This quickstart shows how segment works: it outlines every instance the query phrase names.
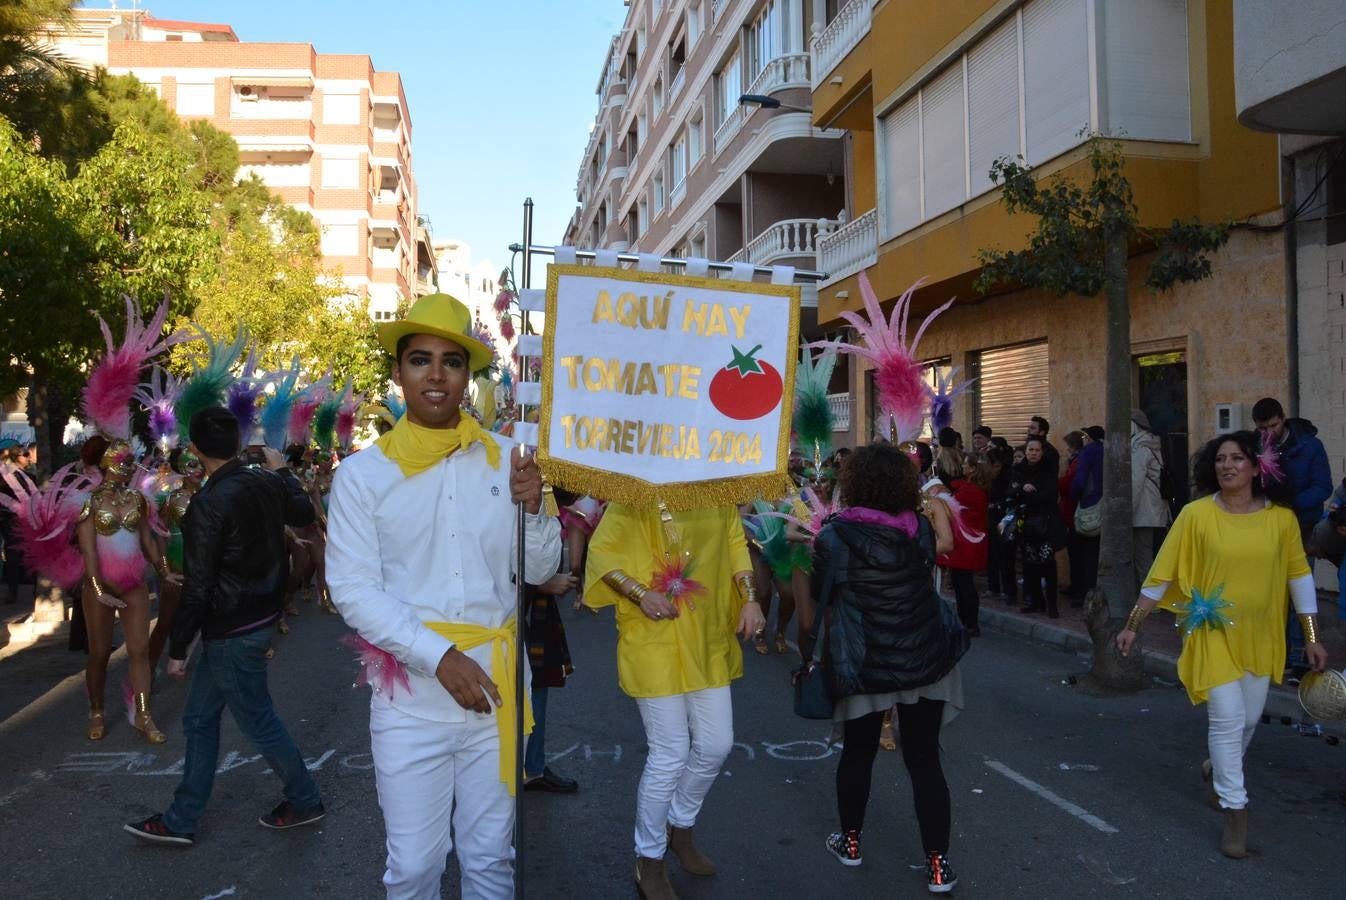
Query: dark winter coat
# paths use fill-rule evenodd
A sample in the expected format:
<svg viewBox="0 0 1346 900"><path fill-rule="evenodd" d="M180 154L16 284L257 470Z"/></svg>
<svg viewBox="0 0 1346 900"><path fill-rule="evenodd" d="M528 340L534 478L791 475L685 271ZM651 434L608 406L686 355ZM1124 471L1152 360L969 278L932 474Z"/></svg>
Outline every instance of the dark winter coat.
<svg viewBox="0 0 1346 900"><path fill-rule="evenodd" d="M1294 511L1301 524L1312 527L1322 515L1324 504L1333 493L1333 485L1329 461L1323 444L1317 436L1318 430L1310 421L1300 418L1286 419L1287 435L1279 446L1280 461L1293 492Z"/></svg>
<svg viewBox="0 0 1346 900"><path fill-rule="evenodd" d="M934 534L924 517L919 517L920 530L914 539L896 527L834 519L819 534L814 546L813 594L830 612L826 641L833 698L912 689L932 684L949 673L970 644L968 634L936 592L933 584Z"/></svg>
<svg viewBox="0 0 1346 900"><path fill-rule="evenodd" d="M1070 487L1070 496L1079 505L1087 508L1095 505L1102 500L1103 483L1104 444L1099 442L1091 442L1082 448L1076 458L1075 471Z"/></svg>

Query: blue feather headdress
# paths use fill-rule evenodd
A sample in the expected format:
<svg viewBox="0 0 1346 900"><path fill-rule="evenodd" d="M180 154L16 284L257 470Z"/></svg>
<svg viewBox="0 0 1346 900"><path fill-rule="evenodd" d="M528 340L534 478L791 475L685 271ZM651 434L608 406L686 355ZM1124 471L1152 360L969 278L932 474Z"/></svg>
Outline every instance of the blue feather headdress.
<svg viewBox="0 0 1346 900"><path fill-rule="evenodd" d="M286 448L292 407L301 392L298 386L301 370L300 357L296 355L287 369L278 370L269 374L275 388L268 396L260 414L260 423L263 440L266 445L283 453Z"/></svg>

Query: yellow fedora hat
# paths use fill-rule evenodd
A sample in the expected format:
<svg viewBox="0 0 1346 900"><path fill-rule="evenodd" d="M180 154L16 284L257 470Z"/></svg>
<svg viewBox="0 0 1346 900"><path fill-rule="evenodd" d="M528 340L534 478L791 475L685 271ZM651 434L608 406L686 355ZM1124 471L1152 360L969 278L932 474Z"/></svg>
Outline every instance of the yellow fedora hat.
<svg viewBox="0 0 1346 900"><path fill-rule="evenodd" d="M494 354L492 349L471 334L472 314L464 304L448 294L438 293L421 297L411 307L405 319L376 324L376 332L381 346L391 355L396 356L398 342L405 336L417 334L429 334L444 338L462 346L469 354L469 369L474 373L488 366Z"/></svg>

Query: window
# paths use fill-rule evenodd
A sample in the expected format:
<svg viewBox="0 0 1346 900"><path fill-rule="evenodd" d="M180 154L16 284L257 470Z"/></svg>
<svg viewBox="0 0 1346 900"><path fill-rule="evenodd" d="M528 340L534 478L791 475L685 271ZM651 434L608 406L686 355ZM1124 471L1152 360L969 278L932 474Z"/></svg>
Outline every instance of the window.
<svg viewBox="0 0 1346 900"><path fill-rule="evenodd" d="M1134 138L1187 141L1191 139L1188 57L1187 5L1185 0L1132 0L1125 4L1099 4L1097 10L1104 41L1105 78L1104 103L1109 134Z"/></svg>
<svg viewBox="0 0 1346 900"><path fill-rule="evenodd" d="M703 231L693 237L690 243L689 258L706 258L706 241L705 232Z"/></svg>
<svg viewBox="0 0 1346 900"><path fill-rule="evenodd" d="M323 100L323 123L331 125L360 125L361 106L361 94L338 94L324 93Z"/></svg>
<svg viewBox="0 0 1346 900"><path fill-rule="evenodd" d="M322 162L322 188L354 189L359 187L359 160L355 158L337 158L323 157Z"/></svg>
<svg viewBox="0 0 1346 900"><path fill-rule="evenodd" d="M653 183L653 188L654 202L653 206L655 215L661 213L665 204L665 188L663 171L660 171L654 176Z"/></svg>
<svg viewBox="0 0 1346 900"><path fill-rule="evenodd" d="M176 110L180 115L189 116L213 116L215 111L215 85L213 81L207 83L184 83L180 82L177 86Z"/></svg>
<svg viewBox="0 0 1346 900"><path fill-rule="evenodd" d="M1030 417L1037 415L1050 415L1048 343L1044 340L1027 344L983 350L974 355L972 376L976 377L974 422L979 425L988 425L996 434L1021 434Z"/></svg>
<svg viewBox="0 0 1346 900"><path fill-rule="evenodd" d="M703 151L704 134L702 113L698 110L689 121L687 141L688 147L688 170L694 168L701 158Z"/></svg>
<svg viewBox="0 0 1346 900"><path fill-rule="evenodd" d="M326 256L359 256L358 224L330 224L321 226L321 253Z"/></svg>
<svg viewBox="0 0 1346 900"><path fill-rule="evenodd" d="M1085 0L1034 0L1023 7L1023 23L1026 159L1031 164L1037 164L1057 155L1080 141L1079 132L1091 124L1089 91L1088 34Z"/></svg>
<svg viewBox="0 0 1346 900"><path fill-rule="evenodd" d="M664 106L664 86L662 76L656 78L652 92L652 113L653 117L658 117L662 111Z"/></svg>
<svg viewBox="0 0 1346 900"><path fill-rule="evenodd" d="M671 160L672 182L675 188L681 186L687 175L687 142L686 135L684 134L678 137L671 149Z"/></svg>
<svg viewBox="0 0 1346 900"><path fill-rule="evenodd" d="M715 76L716 93L715 123L717 128L727 120L738 107L738 99L742 93L742 85L740 69L740 52L736 51Z"/></svg>
<svg viewBox="0 0 1346 900"><path fill-rule="evenodd" d="M923 165L923 218L930 218L955 207L966 199L964 152L964 107L962 66L953 65L921 91L922 117L921 141Z"/></svg>
<svg viewBox="0 0 1346 900"><path fill-rule="evenodd" d="M637 219L637 236L643 236L647 231L649 227L649 219L648 204L645 198L642 197L638 202Z"/></svg>
<svg viewBox="0 0 1346 900"><path fill-rule="evenodd" d="M883 239L903 233L921 221L919 95L903 103L897 111L882 120L882 151L884 186Z"/></svg>
<svg viewBox="0 0 1346 900"><path fill-rule="evenodd" d="M750 82L773 60L796 49L792 16L793 0L770 0L749 27L746 42L748 57L747 77Z"/></svg>
<svg viewBox="0 0 1346 900"><path fill-rule="evenodd" d="M643 109L637 116L637 127L636 131L638 144L643 144L647 134L647 117Z"/></svg>
<svg viewBox="0 0 1346 900"><path fill-rule="evenodd" d="M989 172L994 161L1003 156L1014 156L1020 152L1019 116L1018 29L1016 17L1011 17L967 54L969 126L969 160L971 192L974 196L992 188Z"/></svg>
<svg viewBox="0 0 1346 900"><path fill-rule="evenodd" d="M701 24L702 8L700 0L694 0L688 4L687 14L686 47L689 52L695 45L701 35Z"/></svg>

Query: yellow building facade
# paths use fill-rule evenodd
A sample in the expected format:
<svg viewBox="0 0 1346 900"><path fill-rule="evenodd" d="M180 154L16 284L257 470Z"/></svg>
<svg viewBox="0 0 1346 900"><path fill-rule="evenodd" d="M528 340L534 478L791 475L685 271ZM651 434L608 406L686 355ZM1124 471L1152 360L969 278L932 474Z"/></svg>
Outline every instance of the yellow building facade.
<svg viewBox="0 0 1346 900"><path fill-rule="evenodd" d="M1024 289L982 297L973 288L981 249L1022 250L1035 223L1028 215L1009 216L988 176L991 160L1022 155L1040 177L1088 178L1086 135L1092 131L1120 139L1142 225L1162 227L1177 219L1235 223L1230 243L1214 258L1211 278L1154 296L1142 286L1148 253L1132 257L1133 404L1147 410L1174 466L1220 428L1249 425L1248 410L1262 396L1286 397L1289 371L1286 316L1280 161L1274 136L1248 130L1235 118L1232 9L1224 0L849 0L813 38L814 125L845 131L848 222L819 246L819 268L831 274L819 291L819 322L840 325L839 312L860 308L857 274L866 271L881 300L892 301L919 278L927 279L914 304L918 315L955 295L959 299L922 340L921 355L980 379L956 414L960 431L985 422L1014 441L1034 413L1049 418L1057 446L1064 431L1102 422L1104 402L1104 311L1102 298L1055 297ZM863 443L872 419L872 392L861 370L852 377L854 439Z"/></svg>

